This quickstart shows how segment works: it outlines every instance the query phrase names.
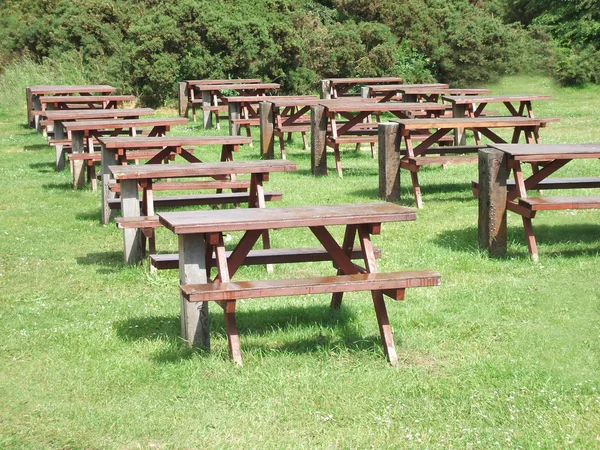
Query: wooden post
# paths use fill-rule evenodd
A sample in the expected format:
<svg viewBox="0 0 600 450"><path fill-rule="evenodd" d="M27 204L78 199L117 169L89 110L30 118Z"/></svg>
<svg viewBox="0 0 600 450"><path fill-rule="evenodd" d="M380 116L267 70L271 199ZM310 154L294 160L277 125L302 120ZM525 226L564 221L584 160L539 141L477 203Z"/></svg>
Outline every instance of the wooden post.
<svg viewBox="0 0 600 450"><path fill-rule="evenodd" d="M487 250L491 256L505 256L507 243L507 219L506 206L507 192L506 183L508 171L507 164L507 158L503 152L493 149L480 149L479 154L479 205L478 232L479 246Z"/></svg>
<svg viewBox="0 0 600 450"><path fill-rule="evenodd" d="M189 96L189 90L187 82L183 81L184 82L179 82L178 100L179 110L179 116L183 117L187 117L189 108L188 100Z"/></svg>
<svg viewBox="0 0 600 450"><path fill-rule="evenodd" d="M83 170L85 166L85 162L82 160L72 160L73 174L73 189L77 189L79 187L85 187L85 171ZM85 138L83 130L73 130L71 134L72 154L79 154L84 153Z"/></svg>
<svg viewBox="0 0 600 450"><path fill-rule="evenodd" d="M125 264L135 264L142 261L144 253L142 234L142 230L137 228L123 228L124 259ZM120 180L121 204L121 213L123 218L140 216L140 205L138 193L138 186L136 180Z"/></svg>
<svg viewBox="0 0 600 450"><path fill-rule="evenodd" d="M42 108L41 103L39 99L39 95L32 95L31 98L32 105L32 109L38 112L42 110ZM37 132L42 132L42 129L40 121L41 121L41 116L39 115L35 115L33 119L35 128Z"/></svg>
<svg viewBox="0 0 600 450"><path fill-rule="evenodd" d="M320 98L323 99L331 99L330 86L331 88L331 81L327 79L323 79L321 80L320 81Z"/></svg>
<svg viewBox="0 0 600 450"><path fill-rule="evenodd" d="M200 284L207 283L205 252L206 246L203 235L199 234L183 234L178 236L179 242L179 262L180 284ZM208 311L208 302L189 302L181 294L180 298L181 304L181 329L182 337L190 346L199 345L209 349L210 347L210 327Z"/></svg>
<svg viewBox="0 0 600 450"><path fill-rule="evenodd" d="M115 193L109 189L109 183L111 180L111 175L108 167L111 165L117 165L116 152L106 149L104 145L102 145L101 152L102 152L101 161L101 174L102 196L102 201L101 220L102 224L107 224L114 215L108 205L108 200L115 198Z"/></svg>
<svg viewBox="0 0 600 450"><path fill-rule="evenodd" d="M466 145L466 135L463 128L456 128L454 131L454 146L462 146ZM466 115L466 105L460 103L460 105L455 103L453 106L453 118L464 118Z"/></svg>
<svg viewBox="0 0 600 450"><path fill-rule="evenodd" d="M240 127L239 123L234 123L235 120L241 120L241 104L236 102L232 102L228 104L229 126L229 132L230 136L238 136L240 133Z"/></svg>
<svg viewBox="0 0 600 450"><path fill-rule="evenodd" d="M212 115L211 111L206 109L206 108L211 106L211 95L210 91L202 91L202 99L203 119L204 129L212 128Z"/></svg>
<svg viewBox="0 0 600 450"><path fill-rule="evenodd" d="M55 142L55 146L56 158L55 167L56 171L60 171L64 170L65 164L65 156L64 147L62 143ZM56 120L54 123L54 140L61 140L65 139L65 131L63 126L62 121Z"/></svg>
<svg viewBox="0 0 600 450"><path fill-rule="evenodd" d="M264 159L274 159L274 115L272 103L268 102L260 102L259 107L260 131L260 146L261 157Z"/></svg>
<svg viewBox="0 0 600 450"><path fill-rule="evenodd" d="M311 170L313 175L327 175L327 163L326 140L327 118L324 112L325 108L320 105L311 106Z"/></svg>
<svg viewBox="0 0 600 450"><path fill-rule="evenodd" d="M400 200L400 161L401 157L400 150L401 136L399 132L400 127L398 123L382 123L378 125L379 147L378 153L379 157L379 197L388 201Z"/></svg>
<svg viewBox="0 0 600 450"><path fill-rule="evenodd" d="M32 118L33 103L32 98L31 90L28 86L26 89L26 94L27 116L27 126L30 128L35 125L35 124Z"/></svg>

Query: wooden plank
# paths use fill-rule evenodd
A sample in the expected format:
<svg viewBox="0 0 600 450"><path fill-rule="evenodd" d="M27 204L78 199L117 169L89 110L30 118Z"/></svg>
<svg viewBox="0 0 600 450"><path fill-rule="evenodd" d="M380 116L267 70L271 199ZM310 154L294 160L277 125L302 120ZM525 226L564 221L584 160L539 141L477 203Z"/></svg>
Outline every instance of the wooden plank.
<svg viewBox="0 0 600 450"><path fill-rule="evenodd" d="M479 175L478 232L479 247L486 250L493 256L504 256L507 248L507 221L506 206L507 194L506 183L508 172L506 155L502 152L495 149L481 149L479 153Z"/></svg>
<svg viewBox="0 0 600 450"><path fill-rule="evenodd" d="M528 208L533 211L548 210L582 209L596 209L600 208L600 196L565 196L563 197L535 197L519 198L519 204Z"/></svg>
<svg viewBox="0 0 600 450"><path fill-rule="evenodd" d="M311 107L311 171L313 175L327 175L327 157L326 146L327 124L327 117L325 113L325 107L321 105L316 105Z"/></svg>
<svg viewBox="0 0 600 450"><path fill-rule="evenodd" d="M274 130L275 123L274 122L274 117L273 104L265 101L260 103L259 108L260 134L260 148L261 158L268 160L274 159L274 143L275 139Z"/></svg>
<svg viewBox="0 0 600 450"><path fill-rule="evenodd" d="M251 143L251 138L239 136L171 136L147 137L99 137L98 141L102 143L106 148L125 148L123 149L137 148L179 147L186 146L219 145L239 145Z"/></svg>
<svg viewBox="0 0 600 450"><path fill-rule="evenodd" d="M379 147L378 157L379 167L379 197L388 201L400 200L400 163L401 155L400 150L401 136L399 132L399 124L395 123L383 123L379 125L379 133L378 137Z"/></svg>

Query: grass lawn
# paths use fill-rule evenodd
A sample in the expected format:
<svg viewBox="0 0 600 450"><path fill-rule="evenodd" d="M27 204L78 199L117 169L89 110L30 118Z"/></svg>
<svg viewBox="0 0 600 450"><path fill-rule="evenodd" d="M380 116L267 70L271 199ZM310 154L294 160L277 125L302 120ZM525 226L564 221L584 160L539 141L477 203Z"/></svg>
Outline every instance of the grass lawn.
<svg viewBox="0 0 600 450"><path fill-rule="evenodd" d="M600 448L600 211L540 212L534 221L541 259L537 265L529 260L520 217L508 214L509 242L507 258L491 259L477 247L477 202L470 193L470 181L476 177L476 166L427 167L420 174L425 206L414 223L385 224L373 243L383 249L380 271L432 269L442 274L442 287L408 290L404 302L386 301L401 363L397 370L386 364L369 295L348 295L340 312L330 313L328 296L305 296L239 302L237 316L245 367L237 369L229 360L220 307L211 305L212 351L190 350L180 338L178 280L177 270L150 275L147 264L131 268L122 264L122 233L113 224L100 225L100 192L72 191L70 172L54 172L54 152L43 137L25 126L24 85L36 83L24 79L0 92L0 420L0 448L48 449L243 448ZM377 164L367 151L343 151L344 179L338 179L329 157L330 176L316 178L310 175L310 157L298 137L287 148L288 159L298 163L298 172L272 175L265 188L284 192L284 201L269 206L377 202ZM536 117L555 116L562 118L541 131L546 143L600 142L600 87L564 89L543 78L511 77L489 87L495 93L549 93L554 100L534 104ZM238 279L305 276L332 273L331 264L279 265L271 276L261 266L241 268ZM282 230L272 234L272 246L313 245L309 235ZM559 175L599 175L600 161L587 160L565 167ZM158 230L157 249L174 252L177 240L167 230ZM227 133L203 130L200 122L173 129L172 134ZM414 206L408 175L402 177L403 206ZM254 147L240 150L237 160L259 158L257 128ZM218 148L202 153L204 161L218 160ZM175 116L174 108L159 114Z"/></svg>

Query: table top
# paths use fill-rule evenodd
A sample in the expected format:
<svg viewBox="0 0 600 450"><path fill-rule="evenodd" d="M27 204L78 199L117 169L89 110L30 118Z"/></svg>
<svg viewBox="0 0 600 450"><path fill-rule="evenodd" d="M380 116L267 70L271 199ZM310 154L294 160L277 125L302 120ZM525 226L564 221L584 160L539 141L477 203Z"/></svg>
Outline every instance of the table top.
<svg viewBox="0 0 600 450"><path fill-rule="evenodd" d="M368 85L367 87L376 92L384 92L399 91L400 89L435 88L449 88L449 84L437 83L432 83L428 84L424 83L422 84L400 84L378 85Z"/></svg>
<svg viewBox="0 0 600 450"><path fill-rule="evenodd" d="M74 120L83 119L102 118L127 117L134 116L153 115L156 110L149 108L114 109L101 109L84 109L62 110L54 110L46 111L45 115L48 120Z"/></svg>
<svg viewBox="0 0 600 450"><path fill-rule="evenodd" d="M220 84L198 85L196 90L205 91L233 90L241 91L246 90L258 90L279 89L280 85L276 83L241 83L237 84Z"/></svg>
<svg viewBox="0 0 600 450"><path fill-rule="evenodd" d="M171 212L159 213L159 220L167 228L177 234L186 234L235 231L262 230L272 228L288 228L318 226L343 225L380 224L378 223L416 220L416 214L414 210L391 203L374 203L370 204L358 204L286 207L282 208L256 208L224 210Z"/></svg>
<svg viewBox="0 0 600 450"><path fill-rule="evenodd" d="M88 93L91 92L115 92L117 89L109 85L36 85L29 88L31 93L36 95L55 94L68 94L84 92Z"/></svg>
<svg viewBox="0 0 600 450"><path fill-rule="evenodd" d="M505 153L517 160L525 160L542 161L552 159L575 159L600 158L600 144L589 143L591 144L493 144L488 144L489 146Z"/></svg>
<svg viewBox="0 0 600 450"><path fill-rule="evenodd" d="M377 83L402 83L402 79L398 77L365 77L361 78L327 78L333 84L349 84L356 83L354 84Z"/></svg>
<svg viewBox="0 0 600 450"><path fill-rule="evenodd" d="M441 98L451 103L462 104L469 104L474 102L479 103L484 103L517 102L539 100L549 100L553 97L545 95L529 94L525 94L523 95L479 95L476 97L465 95L460 95L456 96L450 95L445 95Z"/></svg>
<svg viewBox="0 0 600 450"><path fill-rule="evenodd" d="M258 103L266 101L270 101L272 102L277 100L286 101L301 101L307 99L317 99L317 96L307 96L303 95L293 96L266 96L259 95L255 96L229 96L224 99L229 103L242 103L246 102L251 103Z"/></svg>
<svg viewBox="0 0 600 450"><path fill-rule="evenodd" d="M503 117L505 116L491 117L487 116L483 117L482 116L471 118L430 118L408 119L394 119L393 121L399 123L407 128L415 128L419 129L432 128L470 128L478 126L485 127L537 126L549 122L559 122L560 118L532 118L521 116L513 116Z"/></svg>
<svg viewBox="0 0 600 450"><path fill-rule="evenodd" d="M183 80L190 86L208 85L223 84L241 84L262 83L262 80L257 78L250 78L248 79L217 79L187 80Z"/></svg>
<svg viewBox="0 0 600 450"><path fill-rule="evenodd" d="M93 103L109 101L135 101L136 97L133 95L86 95L82 96L46 96L40 97L40 102L43 103Z"/></svg>
<svg viewBox="0 0 600 450"><path fill-rule="evenodd" d="M173 118L166 118L152 117L154 118L130 119L125 119L121 118L117 119L101 119L79 120L64 123L64 128L70 131L79 130L93 130L113 128L122 128L141 127L160 126L183 125L189 123L189 119L181 117Z"/></svg>
<svg viewBox="0 0 600 450"><path fill-rule="evenodd" d="M115 179L119 180L132 179L149 179L175 177L179 178L186 177L227 175L234 174L246 174L280 172L290 172L296 170L296 163L285 160L261 160L257 161L235 161L202 163L170 164L115 165L108 167Z"/></svg>
<svg viewBox="0 0 600 450"><path fill-rule="evenodd" d="M367 111L378 112L411 111L442 111L446 109L446 105L432 102L350 102L338 101L333 103L327 102L320 102L331 112L362 112Z"/></svg>
<svg viewBox="0 0 600 450"><path fill-rule="evenodd" d="M130 137L127 136L123 137L99 137L97 140L107 148L127 149L144 148L178 147L185 146L220 145L235 145L248 144L252 142L251 137L233 136L165 136L156 137L138 136Z"/></svg>

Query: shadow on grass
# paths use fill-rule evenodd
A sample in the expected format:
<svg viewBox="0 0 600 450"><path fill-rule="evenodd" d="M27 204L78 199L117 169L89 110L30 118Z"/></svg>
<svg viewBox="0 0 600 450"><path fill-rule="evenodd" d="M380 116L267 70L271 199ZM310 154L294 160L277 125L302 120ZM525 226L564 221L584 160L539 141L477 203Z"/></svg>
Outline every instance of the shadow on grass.
<svg viewBox="0 0 600 450"><path fill-rule="evenodd" d="M73 184L68 182L58 182L54 183L47 183L42 185L43 188L48 189L52 189L64 191L73 191Z"/></svg>
<svg viewBox="0 0 600 450"><path fill-rule="evenodd" d="M596 224L552 225L544 225L536 226L534 221L534 231L540 254L552 255L568 257L576 257L584 255L595 256L600 252L600 248L571 250L554 250L544 251L544 245L559 244L559 243L590 244L600 241L600 227ZM478 227L466 227L455 230L449 230L438 234L434 240L435 244L455 251L470 252L475 253L479 251L478 242ZM507 238L508 242L522 243L526 255L527 253L525 235L522 227L516 225L509 228ZM521 252L508 252L504 259L514 256L521 255Z"/></svg>
<svg viewBox="0 0 600 450"><path fill-rule="evenodd" d="M78 212L75 216L76 220L83 221L100 221L100 218L101 214L100 210L92 210L94 211L82 212ZM108 224L110 225L114 225L114 221ZM72 185L71 188L72 190Z"/></svg>
<svg viewBox="0 0 600 450"><path fill-rule="evenodd" d="M320 305L301 307L270 308L266 310L246 311L237 311L236 316L242 349L248 351L272 352L310 353L323 351L323 348L335 348L350 351L372 351L380 348L380 336L362 336L354 325L354 314L348 309L343 307L337 311L331 311L327 303ZM171 363L188 359L197 351L207 352L199 348L190 349L180 336L181 331L180 318L168 316L133 318L115 323L116 335L125 341L161 340L169 343L168 348L154 355L153 359L158 363ZM252 343L252 338L269 336L280 331L293 333L297 328L314 328L314 336L304 337L287 342L282 342L266 345ZM209 313L209 318L211 325L211 335L224 337L226 333L222 314L214 305ZM343 337L330 338L331 333ZM244 339L244 335L248 335L248 339Z"/></svg>
<svg viewBox="0 0 600 450"><path fill-rule="evenodd" d="M52 173L56 172L55 168L55 164L52 162L36 162L38 163L33 163L29 165L30 168L39 170L39 172L44 173Z"/></svg>
<svg viewBox="0 0 600 450"><path fill-rule="evenodd" d="M76 263L80 265L97 266L97 272L101 274L110 274L120 272L125 266L123 259L123 253L119 251L112 251L108 252L103 252L89 253L83 257L76 257Z"/></svg>
<svg viewBox="0 0 600 450"><path fill-rule="evenodd" d="M23 148L24 151L39 151L46 150L49 148L48 144L38 144L34 145L25 145Z"/></svg>

